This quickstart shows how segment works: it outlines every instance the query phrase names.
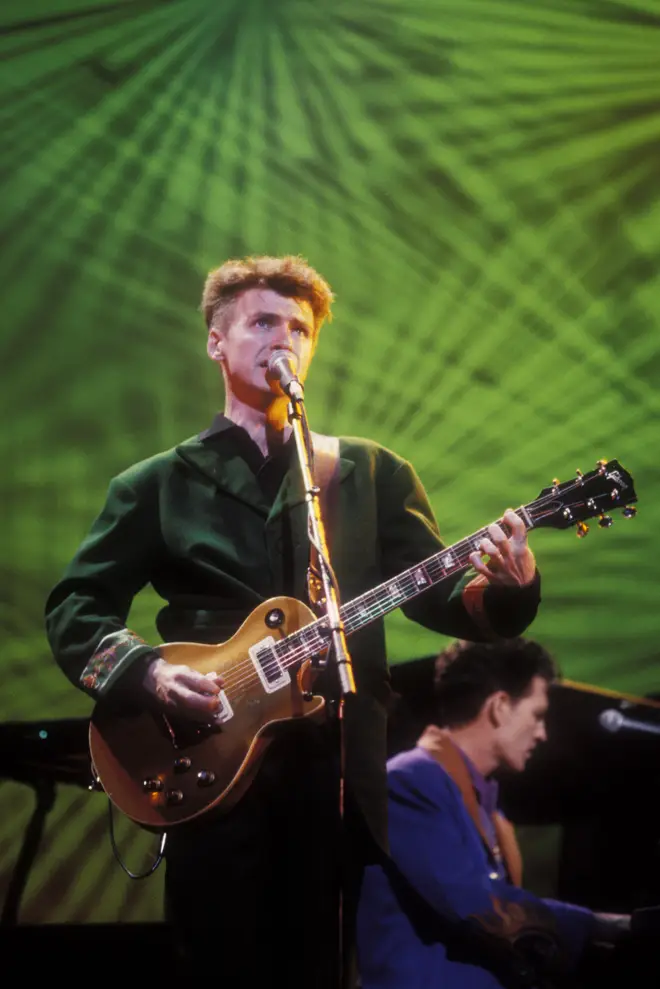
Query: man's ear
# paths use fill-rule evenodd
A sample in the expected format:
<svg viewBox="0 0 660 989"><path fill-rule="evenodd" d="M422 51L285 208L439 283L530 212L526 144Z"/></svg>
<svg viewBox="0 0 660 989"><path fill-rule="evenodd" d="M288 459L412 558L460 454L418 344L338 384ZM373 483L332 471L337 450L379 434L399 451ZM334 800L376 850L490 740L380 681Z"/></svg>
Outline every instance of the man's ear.
<svg viewBox="0 0 660 989"><path fill-rule="evenodd" d="M485 703L488 718L493 727L501 727L508 719L511 708L511 699L508 693L504 691L497 691L488 698Z"/></svg>
<svg viewBox="0 0 660 989"><path fill-rule="evenodd" d="M207 342L207 353L210 359L216 361L221 361L224 359L223 346L223 336L215 327L210 327Z"/></svg>

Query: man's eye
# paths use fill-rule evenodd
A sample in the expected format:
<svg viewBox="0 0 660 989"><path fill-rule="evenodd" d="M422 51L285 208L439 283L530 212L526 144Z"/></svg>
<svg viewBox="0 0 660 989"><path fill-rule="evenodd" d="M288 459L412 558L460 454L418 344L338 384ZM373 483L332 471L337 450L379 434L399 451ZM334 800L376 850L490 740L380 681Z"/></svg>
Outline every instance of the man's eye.
<svg viewBox="0 0 660 989"><path fill-rule="evenodd" d="M309 328L305 326L302 325L294 327L295 331L306 337L309 336L310 332Z"/></svg>
<svg viewBox="0 0 660 989"><path fill-rule="evenodd" d="M257 326L264 328L269 328L272 324L273 320L269 317L259 317L256 322Z"/></svg>

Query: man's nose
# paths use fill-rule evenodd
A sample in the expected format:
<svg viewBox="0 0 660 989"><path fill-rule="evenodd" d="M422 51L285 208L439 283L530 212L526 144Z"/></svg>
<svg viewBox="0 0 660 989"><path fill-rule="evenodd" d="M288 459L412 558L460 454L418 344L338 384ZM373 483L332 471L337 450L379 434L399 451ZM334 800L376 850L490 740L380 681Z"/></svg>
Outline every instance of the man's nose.
<svg viewBox="0 0 660 989"><path fill-rule="evenodd" d="M271 350L284 349L294 353L295 349L294 343L295 339L292 328L282 324L273 336L271 343Z"/></svg>
<svg viewBox="0 0 660 989"><path fill-rule="evenodd" d="M547 740L547 729L545 723L541 722L537 727L536 735L536 739L543 742Z"/></svg>

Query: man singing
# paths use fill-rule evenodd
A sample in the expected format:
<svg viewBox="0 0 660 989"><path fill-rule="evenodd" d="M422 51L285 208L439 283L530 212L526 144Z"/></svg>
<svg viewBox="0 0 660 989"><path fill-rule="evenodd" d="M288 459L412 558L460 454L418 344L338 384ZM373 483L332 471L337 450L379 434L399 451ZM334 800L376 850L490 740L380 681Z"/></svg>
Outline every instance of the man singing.
<svg viewBox="0 0 660 989"><path fill-rule="evenodd" d="M148 583L165 601L156 623L163 641L219 643L229 638L258 604L278 594L306 600L309 557L306 504L283 390L268 372L268 360L276 349L289 354L304 382L334 296L325 280L300 257L258 257L228 261L208 275L202 298L209 356L223 373L225 407L200 434L131 467L112 480L104 507L47 603L47 629L56 659L71 681L95 699L122 698L186 718L209 720L217 710L223 681L163 660L156 643L146 644L126 627L132 599ZM189 975L201 975L234 989L281 982L291 989L337 986L339 873L343 874L344 964L351 958L355 893L362 865L386 846L385 731L389 684L382 619L377 619L349 639L357 691L345 703L346 807L341 829L337 801L339 755L334 711L339 689L332 668L322 673L314 689L327 697L329 716L324 724L298 724L273 744L248 792L232 810L172 828L167 847L166 904ZM370 440L341 437L333 475L336 491L330 543L343 604L442 549L438 528L422 487L409 462ZM523 522L511 510L505 514L510 535L494 525L471 559L475 570L436 585L404 606L408 617L438 631L473 639L520 633L534 619L539 599L539 581Z"/></svg>

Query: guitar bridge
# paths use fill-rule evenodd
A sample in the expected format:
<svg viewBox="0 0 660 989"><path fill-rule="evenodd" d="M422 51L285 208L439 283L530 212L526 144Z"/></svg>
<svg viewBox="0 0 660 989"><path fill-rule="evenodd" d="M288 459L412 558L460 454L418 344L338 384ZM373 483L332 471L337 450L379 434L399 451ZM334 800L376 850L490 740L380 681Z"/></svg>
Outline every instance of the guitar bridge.
<svg viewBox="0 0 660 989"><path fill-rule="evenodd" d="M275 641L273 637L267 637L249 649L249 655L266 693L271 693L283 687L291 682L291 677L287 670L283 668L275 652Z"/></svg>
<svg viewBox="0 0 660 989"><path fill-rule="evenodd" d="M221 690L218 695L219 705L213 716L213 720L215 724L221 724L231 719L234 713L230 703L224 690Z"/></svg>

